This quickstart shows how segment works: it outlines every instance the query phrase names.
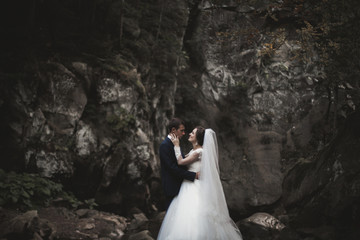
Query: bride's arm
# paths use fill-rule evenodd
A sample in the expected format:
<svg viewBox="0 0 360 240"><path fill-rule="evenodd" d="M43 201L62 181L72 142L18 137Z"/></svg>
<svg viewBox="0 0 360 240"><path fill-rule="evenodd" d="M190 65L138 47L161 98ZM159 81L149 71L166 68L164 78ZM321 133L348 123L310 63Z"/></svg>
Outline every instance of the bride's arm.
<svg viewBox="0 0 360 240"><path fill-rule="evenodd" d="M184 159L181 154L180 147L178 146L174 146L175 153L178 164L179 165L187 165L198 160L199 156L199 152L194 152L186 157Z"/></svg>
<svg viewBox="0 0 360 240"><path fill-rule="evenodd" d="M199 153L197 152L195 152L191 154L186 155L186 156L187 157L183 158L181 153L179 141L178 137L174 134L171 134L171 141L173 142L174 146L175 154L177 161L178 165L187 165L199 159Z"/></svg>

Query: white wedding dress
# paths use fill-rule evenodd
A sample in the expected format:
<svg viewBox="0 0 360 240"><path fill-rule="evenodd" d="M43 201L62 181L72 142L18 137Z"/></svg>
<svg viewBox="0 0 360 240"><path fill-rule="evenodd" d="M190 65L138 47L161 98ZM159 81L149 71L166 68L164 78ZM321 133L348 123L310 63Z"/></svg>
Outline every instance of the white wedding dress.
<svg viewBox="0 0 360 240"><path fill-rule="evenodd" d="M211 177L216 179L217 185L212 181L204 183L204 178L210 175L201 163L204 159L205 147L208 128L205 132L205 138L204 149L191 150L188 155L199 152L199 160L188 165L188 170L195 172L200 171L200 179L193 182L186 180L183 181L178 195L173 200L167 212L158 235L158 240L221 240L241 240L242 238L239 230L235 224L229 216L218 172L218 165L210 167L218 173ZM209 184L216 185L211 187L214 191L210 191ZM216 155L217 153L217 143L215 137L216 147ZM205 176L202 175L204 172ZM205 160L210 160L206 158Z"/></svg>

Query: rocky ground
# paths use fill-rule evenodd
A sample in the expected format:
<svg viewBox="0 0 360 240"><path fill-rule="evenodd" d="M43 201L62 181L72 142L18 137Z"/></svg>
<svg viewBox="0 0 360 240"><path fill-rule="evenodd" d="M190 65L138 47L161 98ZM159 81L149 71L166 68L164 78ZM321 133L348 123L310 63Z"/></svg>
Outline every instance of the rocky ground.
<svg viewBox="0 0 360 240"><path fill-rule="evenodd" d="M109 213L95 210L85 209L81 209L74 211L61 207L49 207L37 210L33 210L23 213L13 210L1 209L1 239L34 239L38 240L43 239L99 239L103 240L114 239L152 239L156 236L162 220L163 213L160 213L150 221L142 212L134 210L131 218L127 218Z"/></svg>
<svg viewBox="0 0 360 240"><path fill-rule="evenodd" d="M23 212L1 208L0 213L1 240L43 240L47 239L56 240L78 240L83 239L90 240L94 239L105 240L147 240L156 239L164 216L166 212L158 212L149 218L138 209L132 209L132 214L128 217L119 216L111 213L96 210L86 209L70 210L63 207L49 207ZM257 213L237 223L243 235L244 239L250 239L254 240L259 239L278 239L297 240L304 239L298 234L288 228L278 220L269 214L263 213ZM309 240L317 238L305 238Z"/></svg>

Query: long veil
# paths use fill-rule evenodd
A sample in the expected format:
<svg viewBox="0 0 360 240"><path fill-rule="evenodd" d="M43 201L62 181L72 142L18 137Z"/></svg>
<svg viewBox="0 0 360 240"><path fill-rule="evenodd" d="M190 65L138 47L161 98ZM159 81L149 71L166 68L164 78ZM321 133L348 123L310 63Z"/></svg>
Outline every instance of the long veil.
<svg viewBox="0 0 360 240"><path fill-rule="evenodd" d="M223 189L220 178L218 147L216 133L211 129L206 129L205 132L201 164L200 179L199 177L200 185L200 214L203 214L207 220L203 225L204 230L211 231L216 236L225 236L222 231L233 232L233 239L241 239L241 234L236 225L230 217L229 214ZM213 223L216 222L220 224L220 226L214 228Z"/></svg>

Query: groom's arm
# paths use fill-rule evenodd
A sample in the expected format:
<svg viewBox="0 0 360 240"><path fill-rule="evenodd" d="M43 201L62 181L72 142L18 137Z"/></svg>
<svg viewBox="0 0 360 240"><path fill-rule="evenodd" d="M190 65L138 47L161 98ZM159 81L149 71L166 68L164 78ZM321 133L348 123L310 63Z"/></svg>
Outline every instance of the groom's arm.
<svg viewBox="0 0 360 240"><path fill-rule="evenodd" d="M181 168L180 169L176 161L172 161L172 160L175 156L174 153L171 148L167 147L166 145L162 144L160 147L160 158L164 165L167 170L173 174L183 179L186 179L190 181L194 181L196 174L195 172L188 171Z"/></svg>

